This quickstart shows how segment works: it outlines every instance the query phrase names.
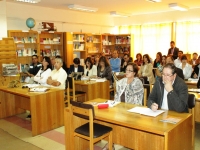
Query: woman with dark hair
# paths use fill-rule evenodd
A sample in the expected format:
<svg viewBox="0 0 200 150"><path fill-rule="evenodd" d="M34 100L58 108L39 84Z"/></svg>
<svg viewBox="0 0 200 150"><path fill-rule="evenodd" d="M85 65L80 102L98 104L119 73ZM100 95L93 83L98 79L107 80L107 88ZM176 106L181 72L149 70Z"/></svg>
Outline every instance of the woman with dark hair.
<svg viewBox="0 0 200 150"><path fill-rule="evenodd" d="M161 65L162 61L162 53L161 52L157 52L156 56L156 60L155 58L153 65L154 70L153 68L154 77L158 77L156 75L156 71L157 67Z"/></svg>
<svg viewBox="0 0 200 150"><path fill-rule="evenodd" d="M70 66L70 67L68 71L68 74L71 74L73 72L82 72L82 75L84 73L84 69L83 66L80 65L80 59L78 58L74 58L73 63L75 64L71 65Z"/></svg>
<svg viewBox="0 0 200 150"><path fill-rule="evenodd" d="M158 66L156 70L155 75L161 77L162 69L163 71L163 66L167 65L166 64L166 60L167 56L165 55L162 56L162 61L160 65Z"/></svg>
<svg viewBox="0 0 200 150"><path fill-rule="evenodd" d="M85 60L85 66L86 68L84 70L84 75L87 76L92 77L96 77L97 75L97 67L94 65L93 64L91 57L87 57Z"/></svg>
<svg viewBox="0 0 200 150"><path fill-rule="evenodd" d="M47 80L51 72L52 64L51 66L51 61L49 57L45 56L43 59L42 63L42 67L41 68L38 72L34 77L34 81L42 85L47 85Z"/></svg>
<svg viewBox="0 0 200 150"><path fill-rule="evenodd" d="M152 84L156 81L155 80L153 73L152 69L153 71L153 66L151 62L150 63L150 58L148 54L144 54L146 55L143 55L143 64L140 68L139 73L138 71L139 77L143 77L147 78L147 83L150 82L148 83Z"/></svg>
<svg viewBox="0 0 200 150"><path fill-rule="evenodd" d="M116 87L116 92L114 100L133 104L142 105L143 96L144 90L143 85L141 81L137 76L138 70L139 69L137 65L138 64L132 63L128 63L125 73L126 77L118 81L117 80Z"/></svg>
<svg viewBox="0 0 200 150"><path fill-rule="evenodd" d="M97 67L97 70L99 66L99 62L100 56L99 55L95 55L94 60L94 65L98 66Z"/></svg>
<svg viewBox="0 0 200 150"><path fill-rule="evenodd" d="M139 66L141 66L143 62L141 53L137 53L136 56L136 60L133 62L135 63Z"/></svg>
<svg viewBox="0 0 200 150"><path fill-rule="evenodd" d="M103 57L100 57L99 62L99 66L97 70L97 76L101 78L106 78L108 80L112 81L112 71L109 63L106 57L105 56L101 56Z"/></svg>

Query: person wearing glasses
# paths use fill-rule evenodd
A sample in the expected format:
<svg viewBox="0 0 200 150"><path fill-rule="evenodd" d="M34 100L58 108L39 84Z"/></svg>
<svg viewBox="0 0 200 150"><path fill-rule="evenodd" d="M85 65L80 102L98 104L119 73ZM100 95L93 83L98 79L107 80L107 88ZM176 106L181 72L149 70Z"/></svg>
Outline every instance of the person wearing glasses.
<svg viewBox="0 0 200 150"><path fill-rule="evenodd" d="M162 77L157 80L156 81L150 94L148 98L148 107L155 111L158 109L171 110L178 112L188 112L188 108L187 104L188 98L188 88L185 82L178 76L176 72L176 68L174 64L172 63L168 63L163 67L162 76Z"/></svg>
<svg viewBox="0 0 200 150"><path fill-rule="evenodd" d="M121 72L125 72L126 69L129 62L131 62L131 60L129 54L124 54L123 60L124 60L122 65L121 68Z"/></svg>
<svg viewBox="0 0 200 150"><path fill-rule="evenodd" d="M46 84L47 78L48 78L50 73L51 73L51 67L52 69L51 61L49 57L45 56L43 59L42 63L42 67L34 77L34 81L42 85L48 85Z"/></svg>
<svg viewBox="0 0 200 150"><path fill-rule="evenodd" d="M127 66L125 76L126 74L126 77L118 81L117 80L116 87L116 92L114 100L138 105L142 105L143 97L144 90L143 85L141 81L137 76L138 71L138 67L137 64L133 63L129 63Z"/></svg>

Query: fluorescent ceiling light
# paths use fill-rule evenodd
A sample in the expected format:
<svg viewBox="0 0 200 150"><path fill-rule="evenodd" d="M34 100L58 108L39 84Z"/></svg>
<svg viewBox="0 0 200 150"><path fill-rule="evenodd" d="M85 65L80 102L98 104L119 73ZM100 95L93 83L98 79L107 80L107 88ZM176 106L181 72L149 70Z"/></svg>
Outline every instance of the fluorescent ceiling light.
<svg viewBox="0 0 200 150"><path fill-rule="evenodd" d="M82 11L91 12L95 12L99 9L97 8L95 8L83 6L79 5L72 4L68 5L69 10L70 9Z"/></svg>
<svg viewBox="0 0 200 150"><path fill-rule="evenodd" d="M117 17L130 17L132 15L130 14L122 13L114 11L112 11L111 10L110 15Z"/></svg>
<svg viewBox="0 0 200 150"><path fill-rule="evenodd" d="M146 0L146 1L154 3L163 1L161 0Z"/></svg>
<svg viewBox="0 0 200 150"><path fill-rule="evenodd" d="M38 3L42 0L14 0L20 2L33 3Z"/></svg>
<svg viewBox="0 0 200 150"><path fill-rule="evenodd" d="M169 7L176 10L182 11L186 11L190 8L189 7L179 4L175 3L171 3L170 5L169 3Z"/></svg>

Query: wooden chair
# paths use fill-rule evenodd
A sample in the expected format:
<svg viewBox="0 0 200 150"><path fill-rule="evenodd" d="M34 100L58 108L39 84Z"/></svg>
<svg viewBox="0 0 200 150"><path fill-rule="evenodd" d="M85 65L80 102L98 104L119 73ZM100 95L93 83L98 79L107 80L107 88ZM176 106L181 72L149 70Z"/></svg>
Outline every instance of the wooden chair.
<svg viewBox="0 0 200 150"><path fill-rule="evenodd" d="M70 103L70 98L69 85L68 80L66 80L65 87L65 96L64 103L68 105L69 107Z"/></svg>
<svg viewBox="0 0 200 150"><path fill-rule="evenodd" d="M194 94L188 94L188 105L189 111L192 115L192 146L194 150L194 144L195 130L195 110L194 112L195 105L195 101L196 99Z"/></svg>
<svg viewBox="0 0 200 150"><path fill-rule="evenodd" d="M150 94L152 89L152 85L150 84L143 84L144 90L144 96L143 101L143 105L146 106L149 94Z"/></svg>
<svg viewBox="0 0 200 150"><path fill-rule="evenodd" d="M89 150L93 150L94 148L94 143L95 143L107 137L108 137L109 143L109 150L112 150L112 128L110 127L95 123L93 121L95 117L94 108L92 105L88 104L81 103L79 102L71 101L71 105L69 106L70 110L70 119L71 133L73 133L72 142L71 140L72 149L74 149L75 142L74 141L74 137L76 136L85 139L89 141ZM74 127L75 125L73 120L74 118L74 116L76 116L83 119L88 121L88 122L76 128Z"/></svg>
<svg viewBox="0 0 200 150"><path fill-rule="evenodd" d="M86 100L86 92L80 91L76 91L75 88L75 82L73 77L67 77L68 86L69 90L69 95L70 99L77 100L78 97L84 97L85 102Z"/></svg>

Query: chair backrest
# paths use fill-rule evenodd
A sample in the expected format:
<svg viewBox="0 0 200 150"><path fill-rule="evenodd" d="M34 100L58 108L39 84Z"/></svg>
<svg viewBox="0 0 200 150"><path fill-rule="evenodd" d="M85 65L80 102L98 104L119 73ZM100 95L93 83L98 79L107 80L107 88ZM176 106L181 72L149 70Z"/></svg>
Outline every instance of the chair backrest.
<svg viewBox="0 0 200 150"><path fill-rule="evenodd" d="M68 80L66 80L65 85L65 94L66 98L65 96L65 101L63 102L68 103L68 107L70 104L70 95L69 90L68 86L69 88L69 84Z"/></svg>
<svg viewBox="0 0 200 150"><path fill-rule="evenodd" d="M69 88L72 89L73 89L74 85L74 78L73 77L69 77L68 75L67 79L68 85L69 83Z"/></svg>
<svg viewBox="0 0 200 150"><path fill-rule="evenodd" d="M144 77L140 77L140 81L141 80L143 84L149 84L148 79L146 76L142 76Z"/></svg>
<svg viewBox="0 0 200 150"><path fill-rule="evenodd" d="M114 82L118 81L119 80L116 75L115 72L112 72L112 74Z"/></svg>
<svg viewBox="0 0 200 150"><path fill-rule="evenodd" d="M195 95L193 94L188 94L188 108L191 109L195 107Z"/></svg>

